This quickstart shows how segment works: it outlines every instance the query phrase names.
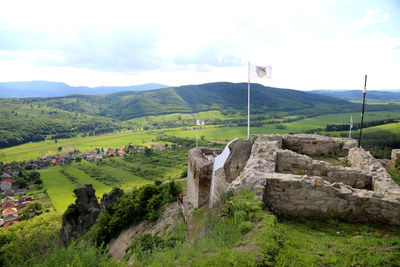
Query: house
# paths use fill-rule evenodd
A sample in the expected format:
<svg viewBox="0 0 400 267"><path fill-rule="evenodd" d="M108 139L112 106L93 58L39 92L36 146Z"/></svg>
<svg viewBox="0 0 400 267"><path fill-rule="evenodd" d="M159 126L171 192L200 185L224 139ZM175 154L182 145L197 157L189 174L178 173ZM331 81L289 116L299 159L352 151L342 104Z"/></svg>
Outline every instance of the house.
<svg viewBox="0 0 400 267"><path fill-rule="evenodd" d="M30 196L22 196L18 199L18 203L27 202L33 201L35 199Z"/></svg>
<svg viewBox="0 0 400 267"><path fill-rule="evenodd" d="M4 179L0 181L0 188L2 192L4 192L10 190L12 186L12 180L10 179Z"/></svg>
<svg viewBox="0 0 400 267"><path fill-rule="evenodd" d="M7 208L3 210L2 213L3 216L6 216L10 214L18 214L18 210L15 208Z"/></svg>
<svg viewBox="0 0 400 267"><path fill-rule="evenodd" d="M11 178L11 175L5 172L0 176L1 179L6 179Z"/></svg>
<svg viewBox="0 0 400 267"><path fill-rule="evenodd" d="M5 225L7 222L16 221L18 217L18 214L9 214L3 217L4 223Z"/></svg>
<svg viewBox="0 0 400 267"><path fill-rule="evenodd" d="M15 203L15 201L13 197L8 196L4 198L3 198L1 202L2 204L6 202L9 202L14 201Z"/></svg>
<svg viewBox="0 0 400 267"><path fill-rule="evenodd" d="M15 221L11 221L4 224L3 227L6 228L8 227L19 223L18 221L14 220Z"/></svg>
<svg viewBox="0 0 400 267"><path fill-rule="evenodd" d="M1 207L3 210L9 208L16 208L17 206L15 202L16 201L11 201L7 202L3 203L2 202Z"/></svg>

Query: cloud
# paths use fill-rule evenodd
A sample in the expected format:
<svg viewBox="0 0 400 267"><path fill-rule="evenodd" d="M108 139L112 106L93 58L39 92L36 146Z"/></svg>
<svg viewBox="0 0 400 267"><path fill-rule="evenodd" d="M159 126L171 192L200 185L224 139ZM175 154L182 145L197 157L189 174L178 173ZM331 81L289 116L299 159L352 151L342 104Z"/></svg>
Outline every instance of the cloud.
<svg viewBox="0 0 400 267"><path fill-rule="evenodd" d="M363 18L360 19L356 24L356 25L360 27L382 23L388 21L389 17L389 15L388 13L382 14L380 9L371 9L367 10Z"/></svg>

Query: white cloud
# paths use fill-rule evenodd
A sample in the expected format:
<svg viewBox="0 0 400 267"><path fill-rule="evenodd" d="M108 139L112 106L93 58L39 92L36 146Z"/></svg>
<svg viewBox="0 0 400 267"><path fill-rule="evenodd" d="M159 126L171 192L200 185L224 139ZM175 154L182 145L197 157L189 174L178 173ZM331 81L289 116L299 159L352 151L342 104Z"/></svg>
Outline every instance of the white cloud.
<svg viewBox="0 0 400 267"><path fill-rule="evenodd" d="M388 13L382 14L381 10L379 9L370 9L368 10L367 10L363 18L360 19L356 24L356 25L360 27L382 23L388 21L389 17L389 15Z"/></svg>
<svg viewBox="0 0 400 267"><path fill-rule="evenodd" d="M185 1L174 0L166 1L56 1L52 0L22 1L0 1L0 81L25 80L44 80L63 81L73 85L123 85L153 82L175 85L192 84L217 81L247 82L247 62L273 66L273 80L264 81L266 85L298 89L345 88L361 88L363 74L368 73L370 88L400 88L396 73L400 68L399 38L391 36L383 30L359 34L360 28L354 26L354 17L349 15L343 19L337 14L332 15L332 8L342 1L269 1L257 0L245 2L223 0ZM387 21L390 15L377 9L367 11L357 25L369 25ZM345 1L346 6L356 4Z"/></svg>

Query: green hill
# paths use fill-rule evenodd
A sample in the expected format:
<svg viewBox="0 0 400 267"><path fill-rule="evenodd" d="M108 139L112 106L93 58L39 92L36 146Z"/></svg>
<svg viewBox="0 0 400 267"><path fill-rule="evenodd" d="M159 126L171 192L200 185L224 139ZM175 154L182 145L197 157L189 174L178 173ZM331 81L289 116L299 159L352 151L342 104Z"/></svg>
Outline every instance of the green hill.
<svg viewBox="0 0 400 267"><path fill-rule="evenodd" d="M79 135L94 135L122 129L143 129L144 125L152 123L147 121L148 116L165 116L161 123L156 121L152 127L172 127L194 124L194 119L183 119L185 114L217 111L221 113L221 117L209 119L208 124L221 124L232 123L244 125L247 117L247 83L231 83L221 82L196 85L191 85L144 91L132 91L101 95L72 95L61 97L29 98L0 98L0 147L7 147L32 141L38 141L48 138L65 138ZM312 116L331 113L339 113L360 110L360 104L352 103L336 98L294 90L266 87L259 84L251 84L251 107L253 118L261 123L277 116ZM367 110L400 110L400 105L370 105Z"/></svg>

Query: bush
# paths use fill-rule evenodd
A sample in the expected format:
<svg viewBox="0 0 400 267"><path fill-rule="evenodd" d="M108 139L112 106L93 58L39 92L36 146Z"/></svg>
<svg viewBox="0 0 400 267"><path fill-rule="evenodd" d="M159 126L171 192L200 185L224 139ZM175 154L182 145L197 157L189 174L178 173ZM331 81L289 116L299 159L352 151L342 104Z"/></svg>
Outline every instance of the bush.
<svg viewBox="0 0 400 267"><path fill-rule="evenodd" d="M118 235L121 230L128 227L132 224L145 219L155 221L161 213L161 207L165 204L169 202L175 201L181 190L180 186L173 182L162 185L146 185L130 194L126 194L118 199L118 201L111 207L101 213L96 223L88 235L92 237L97 244L108 243L113 237Z"/></svg>
<svg viewBox="0 0 400 267"><path fill-rule="evenodd" d="M12 184L14 185L18 185L21 189L26 187L27 185L27 183L24 178L20 177L21 178L17 178L15 181L14 180Z"/></svg>
<svg viewBox="0 0 400 267"><path fill-rule="evenodd" d="M78 242L74 240L67 248L61 247L56 247L50 254L47 259L37 266L47 266L51 267L56 266L78 266L76 267L87 266L95 267L100 266L125 266L124 262L117 263L114 259L110 257L105 249L101 248L97 248L86 241L82 240Z"/></svg>

